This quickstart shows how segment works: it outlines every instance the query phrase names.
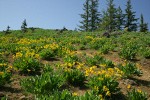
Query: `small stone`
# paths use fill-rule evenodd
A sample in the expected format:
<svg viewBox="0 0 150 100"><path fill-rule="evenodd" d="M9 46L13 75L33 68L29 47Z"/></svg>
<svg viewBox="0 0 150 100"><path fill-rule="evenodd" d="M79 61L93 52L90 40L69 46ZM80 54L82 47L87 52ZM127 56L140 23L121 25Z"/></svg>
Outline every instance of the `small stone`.
<svg viewBox="0 0 150 100"><path fill-rule="evenodd" d="M126 79L125 82L125 84L137 85L137 84L134 80Z"/></svg>
<svg viewBox="0 0 150 100"><path fill-rule="evenodd" d="M20 97L20 100L25 99L25 96L24 95Z"/></svg>

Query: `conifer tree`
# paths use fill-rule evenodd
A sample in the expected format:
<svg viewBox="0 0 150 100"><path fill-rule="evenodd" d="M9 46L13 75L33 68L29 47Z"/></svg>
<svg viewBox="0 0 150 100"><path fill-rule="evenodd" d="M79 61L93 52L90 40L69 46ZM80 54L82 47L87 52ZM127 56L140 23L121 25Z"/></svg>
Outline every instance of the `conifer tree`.
<svg viewBox="0 0 150 100"><path fill-rule="evenodd" d="M98 30L98 28L100 21L100 12L98 10L99 4L99 0L91 0L90 11L90 31L95 31L97 28Z"/></svg>
<svg viewBox="0 0 150 100"><path fill-rule="evenodd" d="M24 31L24 34L27 30L27 26L26 19L25 19L22 24L21 29L23 33Z"/></svg>
<svg viewBox="0 0 150 100"><path fill-rule="evenodd" d="M7 26L6 32L9 32L10 30L10 26Z"/></svg>
<svg viewBox="0 0 150 100"><path fill-rule="evenodd" d="M117 10L116 19L116 29L118 30L122 30L124 22L124 15L120 6L119 6Z"/></svg>
<svg viewBox="0 0 150 100"><path fill-rule="evenodd" d="M137 12L132 11L132 9L131 0L128 0L126 5L125 14L125 24L124 25L126 29L127 27L128 31L137 31L137 24L138 18L135 18L135 13Z"/></svg>
<svg viewBox="0 0 150 100"><path fill-rule="evenodd" d="M80 14L81 18L84 19L80 22L81 24L81 26L79 26L80 30L83 31L96 31L94 30L98 29L100 20L100 13L98 12L98 8L99 4L98 0L86 0L85 4L82 6L84 6L83 11L84 9L84 14Z"/></svg>
<svg viewBox="0 0 150 100"><path fill-rule="evenodd" d="M90 0L86 0L85 4L83 4L83 8L84 12L85 13L81 14L80 15L83 20L79 23L81 23L81 26L79 26L80 29L78 30L85 31L89 31L90 27L89 23L90 17L89 8L90 10Z"/></svg>
<svg viewBox="0 0 150 100"><path fill-rule="evenodd" d="M110 32L116 29L116 10L115 6L113 2L115 0L107 0L108 4L107 3L108 7L107 10L103 12L103 16L101 25L102 29L102 30L106 30Z"/></svg>
<svg viewBox="0 0 150 100"><path fill-rule="evenodd" d="M148 23L145 23L144 21L143 14L141 14L140 23L140 32L144 32L148 31Z"/></svg>

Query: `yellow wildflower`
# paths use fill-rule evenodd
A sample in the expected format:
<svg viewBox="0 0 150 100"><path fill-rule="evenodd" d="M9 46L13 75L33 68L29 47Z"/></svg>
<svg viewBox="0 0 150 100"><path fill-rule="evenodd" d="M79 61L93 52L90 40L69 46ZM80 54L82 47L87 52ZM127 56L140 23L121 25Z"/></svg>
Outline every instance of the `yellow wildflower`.
<svg viewBox="0 0 150 100"><path fill-rule="evenodd" d="M4 73L5 72L0 72L0 75L3 75Z"/></svg>
<svg viewBox="0 0 150 100"><path fill-rule="evenodd" d="M94 90L99 91L99 88L96 86L94 86Z"/></svg>
<svg viewBox="0 0 150 100"><path fill-rule="evenodd" d="M137 89L138 94L139 93L141 93L143 92L139 89Z"/></svg>
<svg viewBox="0 0 150 100"><path fill-rule="evenodd" d="M102 93L101 95L100 93L99 96L102 100L103 96Z"/></svg>
<svg viewBox="0 0 150 100"><path fill-rule="evenodd" d="M75 92L71 94L74 96L76 96L79 95Z"/></svg>
<svg viewBox="0 0 150 100"><path fill-rule="evenodd" d="M106 64L100 64L101 67L106 67Z"/></svg>
<svg viewBox="0 0 150 100"><path fill-rule="evenodd" d="M9 68L12 69L13 68L10 64Z"/></svg>
<svg viewBox="0 0 150 100"><path fill-rule="evenodd" d="M98 80L103 81L105 79L100 77L99 76Z"/></svg>
<svg viewBox="0 0 150 100"><path fill-rule="evenodd" d="M103 86L103 90L105 91L109 91L109 89L105 86Z"/></svg>
<svg viewBox="0 0 150 100"><path fill-rule="evenodd" d="M106 94L106 96L111 96L111 95L110 91L107 91Z"/></svg>
<svg viewBox="0 0 150 100"><path fill-rule="evenodd" d="M129 83L127 87L129 90L131 87L131 85Z"/></svg>
<svg viewBox="0 0 150 100"><path fill-rule="evenodd" d="M67 64L68 67L72 67L72 64L70 63Z"/></svg>
<svg viewBox="0 0 150 100"><path fill-rule="evenodd" d="M112 77L108 74L105 74L106 79L107 78Z"/></svg>

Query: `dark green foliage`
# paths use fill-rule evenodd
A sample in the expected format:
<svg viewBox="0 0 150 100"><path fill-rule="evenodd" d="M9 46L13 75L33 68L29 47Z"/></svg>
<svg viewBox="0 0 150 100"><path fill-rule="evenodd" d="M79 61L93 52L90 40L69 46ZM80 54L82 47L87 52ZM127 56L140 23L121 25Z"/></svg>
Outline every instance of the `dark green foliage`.
<svg viewBox="0 0 150 100"><path fill-rule="evenodd" d="M89 31L90 27L89 26L89 22L90 18L89 20L90 16L89 17L90 13L89 11L90 7L90 4L89 6L90 0L86 0L85 4L83 5L84 9L83 7L84 13L85 14L80 14L81 18L84 19L80 22L81 24L81 26L79 26L80 30L83 31Z"/></svg>
<svg viewBox="0 0 150 100"><path fill-rule="evenodd" d="M56 57L56 52L54 50L48 49L43 49L40 53L41 58L47 60L49 60L55 57Z"/></svg>
<svg viewBox="0 0 150 100"><path fill-rule="evenodd" d="M84 6L83 11L84 9L84 14L80 14L82 19L84 19L80 22L81 24L81 26L79 26L81 31L96 31L94 30L98 29L99 24L100 20L99 15L100 17L100 13L98 11L98 0L86 0L85 4L82 6Z"/></svg>
<svg viewBox="0 0 150 100"><path fill-rule="evenodd" d="M110 32L116 29L116 19L115 21L116 17L116 10L115 6L113 2L115 0L107 0L107 6L108 6L107 10L103 12L103 16L101 26L100 26L102 30L108 30Z"/></svg>
<svg viewBox="0 0 150 100"><path fill-rule="evenodd" d="M21 81L21 85L23 89L30 93L32 93L38 96L39 95L48 95L52 94L56 91L59 90L64 83L64 79L63 76L62 78L60 74L55 72L56 73L52 72L51 73L49 72L43 74L42 75L28 78L24 79Z"/></svg>
<svg viewBox="0 0 150 100"><path fill-rule="evenodd" d="M129 76L134 75L140 76L142 73L137 67L135 64L131 63L127 63L123 65L119 65L120 70L121 70L125 73L123 74L127 77L131 77Z"/></svg>
<svg viewBox="0 0 150 100"><path fill-rule="evenodd" d="M116 19L116 29L118 30L122 30L124 22L124 17L121 7L119 6L117 10Z"/></svg>
<svg viewBox="0 0 150 100"><path fill-rule="evenodd" d="M10 30L10 26L7 26L7 27L6 31L3 31L5 35L6 34L11 33Z"/></svg>
<svg viewBox="0 0 150 100"><path fill-rule="evenodd" d="M86 61L89 66L93 66L96 65L97 66L104 61L104 58L102 56L96 55L93 57L86 57Z"/></svg>
<svg viewBox="0 0 150 100"><path fill-rule="evenodd" d="M127 98L129 100L147 100L148 98L147 99L147 94L144 92L143 92L140 90L133 89L132 91L128 91Z"/></svg>
<svg viewBox="0 0 150 100"><path fill-rule="evenodd" d="M143 14L141 14L140 23L140 32L147 32L148 30L148 23L145 23L144 21Z"/></svg>
<svg viewBox="0 0 150 100"><path fill-rule="evenodd" d="M25 19L22 24L21 29L24 34L27 30L27 26L26 19Z"/></svg>
<svg viewBox="0 0 150 100"><path fill-rule="evenodd" d="M98 11L98 4L99 0L91 0L90 11L90 31L96 31L94 30L98 29L98 28L100 21L100 17L99 19L100 13Z"/></svg>
<svg viewBox="0 0 150 100"><path fill-rule="evenodd" d="M39 73L41 67L41 63L36 59L32 57L24 57L16 59L15 60L13 64L13 66L17 68L21 73L26 74L34 74Z"/></svg>
<svg viewBox="0 0 150 100"><path fill-rule="evenodd" d="M75 69L67 71L64 72L64 76L68 82L70 84L76 86L83 86L84 84L84 82L86 79L85 75L82 71Z"/></svg>
<svg viewBox="0 0 150 100"><path fill-rule="evenodd" d="M131 0L128 0L126 5L125 14L125 24L124 25L126 29L127 27L127 31L137 31L137 26L138 28L137 24L138 18L135 18L135 13L137 12L132 11L132 9Z"/></svg>
<svg viewBox="0 0 150 100"><path fill-rule="evenodd" d="M119 52L120 57L128 60L132 60L136 58L137 50L138 50L138 46L136 44L130 43L128 43L124 45L121 49L120 54Z"/></svg>

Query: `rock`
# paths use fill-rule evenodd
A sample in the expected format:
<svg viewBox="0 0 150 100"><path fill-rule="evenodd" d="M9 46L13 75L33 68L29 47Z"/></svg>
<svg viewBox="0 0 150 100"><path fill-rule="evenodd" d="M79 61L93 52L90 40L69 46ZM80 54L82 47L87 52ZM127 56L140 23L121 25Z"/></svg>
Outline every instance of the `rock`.
<svg viewBox="0 0 150 100"><path fill-rule="evenodd" d="M19 98L21 100L26 98L24 95Z"/></svg>
<svg viewBox="0 0 150 100"><path fill-rule="evenodd" d="M108 38L110 37L110 33L106 32L105 32L101 35Z"/></svg>
<svg viewBox="0 0 150 100"><path fill-rule="evenodd" d="M134 80L126 79L125 81L124 79L124 84L127 84L125 85L129 84L133 85L137 85L137 84Z"/></svg>

